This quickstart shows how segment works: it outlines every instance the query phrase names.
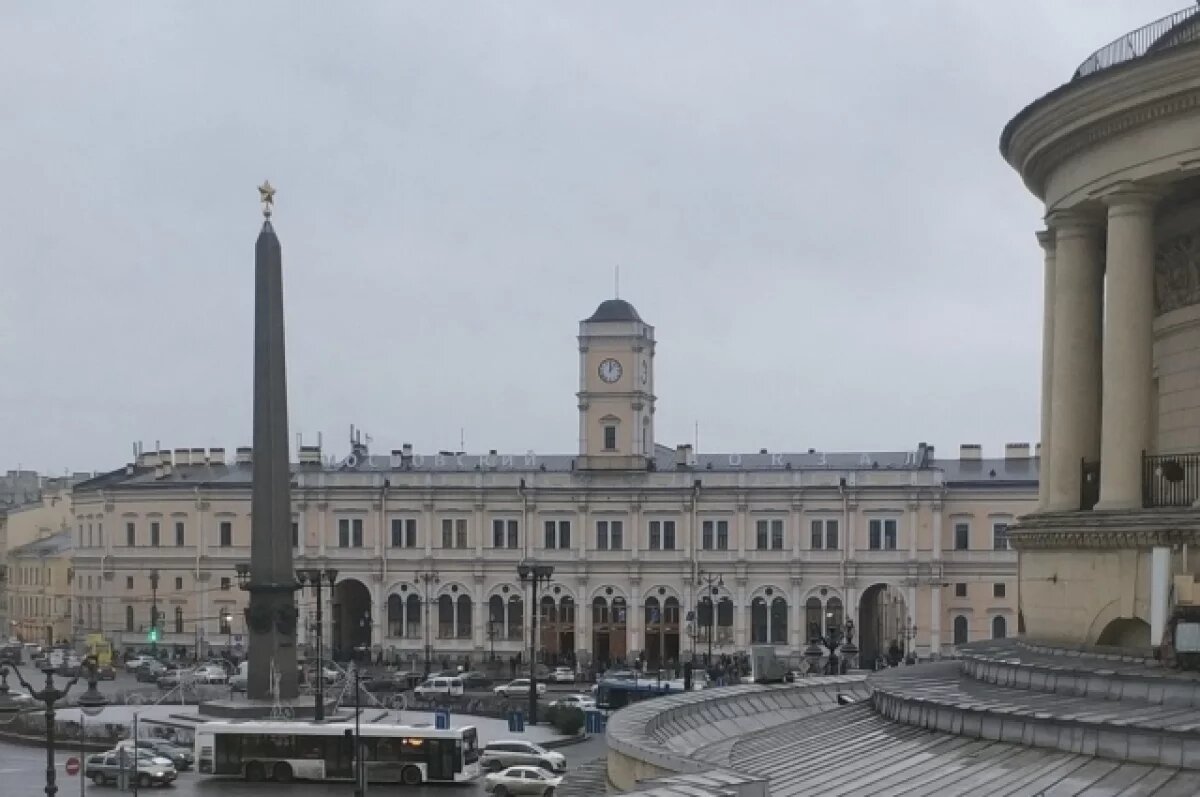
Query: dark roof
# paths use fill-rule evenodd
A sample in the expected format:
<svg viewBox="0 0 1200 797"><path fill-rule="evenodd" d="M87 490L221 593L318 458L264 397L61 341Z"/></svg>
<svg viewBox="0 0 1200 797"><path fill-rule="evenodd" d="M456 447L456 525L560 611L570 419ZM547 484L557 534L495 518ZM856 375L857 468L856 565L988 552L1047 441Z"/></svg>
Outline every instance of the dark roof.
<svg viewBox="0 0 1200 797"><path fill-rule="evenodd" d="M641 321L640 317L635 308L627 301L613 298L605 301L600 304L590 318L585 319L589 322L612 322Z"/></svg>
<svg viewBox="0 0 1200 797"><path fill-rule="evenodd" d="M41 557L51 556L72 550L74 542L72 532L68 530L58 532L44 538L36 540L14 548L9 551L10 555L16 557L28 557L32 556Z"/></svg>

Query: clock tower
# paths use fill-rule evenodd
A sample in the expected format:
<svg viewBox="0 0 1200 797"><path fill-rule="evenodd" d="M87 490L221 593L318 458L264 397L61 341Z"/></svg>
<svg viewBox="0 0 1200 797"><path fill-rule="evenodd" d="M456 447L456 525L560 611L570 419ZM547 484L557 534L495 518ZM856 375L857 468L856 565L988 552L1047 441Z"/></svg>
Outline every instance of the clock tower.
<svg viewBox="0 0 1200 797"><path fill-rule="evenodd" d="M591 316L581 322L579 335L580 367L580 387L577 395L580 415L580 468L587 470L645 470L654 455L654 430L653 419L655 408L653 359L655 350L654 328L644 322L630 303L620 299L603 301Z"/></svg>

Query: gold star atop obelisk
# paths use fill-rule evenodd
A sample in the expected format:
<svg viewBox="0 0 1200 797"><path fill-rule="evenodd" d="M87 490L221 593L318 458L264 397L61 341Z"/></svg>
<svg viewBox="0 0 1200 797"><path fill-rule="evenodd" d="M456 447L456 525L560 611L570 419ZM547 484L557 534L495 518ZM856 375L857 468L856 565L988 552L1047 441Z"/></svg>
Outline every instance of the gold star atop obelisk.
<svg viewBox="0 0 1200 797"><path fill-rule="evenodd" d="M270 218L273 209L274 197L276 190L270 185L269 180L257 188L260 194L260 200L263 206L263 212L264 218Z"/></svg>

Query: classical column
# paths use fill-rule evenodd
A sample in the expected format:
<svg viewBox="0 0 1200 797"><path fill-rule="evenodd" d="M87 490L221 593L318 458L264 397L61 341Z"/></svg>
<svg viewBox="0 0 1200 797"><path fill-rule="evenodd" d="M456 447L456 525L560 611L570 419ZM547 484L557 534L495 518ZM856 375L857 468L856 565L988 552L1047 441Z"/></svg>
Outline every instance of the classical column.
<svg viewBox="0 0 1200 797"><path fill-rule="evenodd" d="M1080 509L1082 461L1099 458L1101 391L1101 356L1103 273L1099 259L1097 223L1084 215L1069 211L1056 211L1049 219L1055 231L1056 241L1053 354L1054 376L1052 382L1051 415L1054 425L1050 455L1050 488L1046 509L1067 511Z"/></svg>
<svg viewBox="0 0 1200 797"><path fill-rule="evenodd" d="M940 642L942 611L941 604L941 586L938 582L931 585L931 610L930 633L930 656L935 659L940 658Z"/></svg>
<svg viewBox="0 0 1200 797"><path fill-rule="evenodd" d="M1103 362L1103 403L1102 408L1100 498L1097 509L1129 509L1142 507L1141 456L1150 446L1152 395L1152 358L1154 303L1154 206L1157 196L1153 193L1130 188L1118 191L1103 198L1108 207L1107 252Z"/></svg>
<svg viewBox="0 0 1200 797"><path fill-rule="evenodd" d="M1042 230L1037 233L1037 239L1044 251L1043 322L1042 351L1041 440L1042 450L1047 458L1051 449L1052 431L1052 416L1051 405L1052 399L1054 339L1054 310L1056 278L1056 239L1053 230ZM1039 508L1044 509L1048 507L1051 481L1050 469L1044 466L1045 457L1040 471L1039 494Z"/></svg>
<svg viewBox="0 0 1200 797"><path fill-rule="evenodd" d="M1150 616L1150 625L1151 645L1156 648L1161 645L1167 619L1170 584L1170 572L1171 556L1170 549L1166 547L1154 547L1151 551Z"/></svg>

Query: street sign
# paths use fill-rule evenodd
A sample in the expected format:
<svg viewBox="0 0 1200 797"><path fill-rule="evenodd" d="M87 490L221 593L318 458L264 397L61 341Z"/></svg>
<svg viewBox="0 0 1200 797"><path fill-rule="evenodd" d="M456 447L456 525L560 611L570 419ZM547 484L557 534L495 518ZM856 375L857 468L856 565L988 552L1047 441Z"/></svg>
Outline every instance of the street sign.
<svg viewBox="0 0 1200 797"><path fill-rule="evenodd" d="M435 729L440 730L448 730L450 727L450 710L442 708L444 709L438 709L435 713Z"/></svg>
<svg viewBox="0 0 1200 797"><path fill-rule="evenodd" d="M80 760L75 757L69 757L65 763L65 771L68 776L74 776L80 773Z"/></svg>

